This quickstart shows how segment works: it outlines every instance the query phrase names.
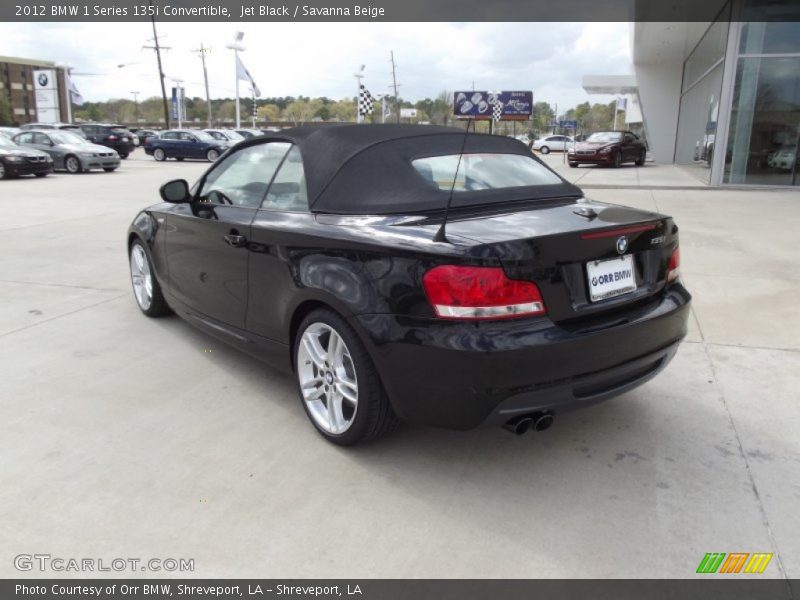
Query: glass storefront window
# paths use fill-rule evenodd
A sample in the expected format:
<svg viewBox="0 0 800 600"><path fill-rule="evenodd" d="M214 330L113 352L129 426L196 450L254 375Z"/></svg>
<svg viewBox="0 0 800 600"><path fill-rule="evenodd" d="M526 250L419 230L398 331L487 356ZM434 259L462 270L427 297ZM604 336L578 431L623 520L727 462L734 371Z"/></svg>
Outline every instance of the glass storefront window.
<svg viewBox="0 0 800 600"><path fill-rule="evenodd" d="M746 0L742 14L743 23L739 49L739 54L775 54L800 53L800 30L797 25L800 20L800 3L788 1L778 2L774 0Z"/></svg>
<svg viewBox="0 0 800 600"><path fill-rule="evenodd" d="M800 143L800 56L794 57L743 57L738 60L725 165L724 182L733 184L800 185L797 160ZM800 23L795 23L798 37L800 35Z"/></svg>
<svg viewBox="0 0 800 600"><path fill-rule="evenodd" d="M684 92L720 60L724 57L726 48L729 23L721 21L717 21L710 27L684 64L684 69L682 89Z"/></svg>

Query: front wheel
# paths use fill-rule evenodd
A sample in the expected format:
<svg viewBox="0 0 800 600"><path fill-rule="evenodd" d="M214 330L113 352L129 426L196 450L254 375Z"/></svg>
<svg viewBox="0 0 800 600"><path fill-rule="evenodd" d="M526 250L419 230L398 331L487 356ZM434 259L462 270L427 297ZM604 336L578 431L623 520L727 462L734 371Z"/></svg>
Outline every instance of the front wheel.
<svg viewBox="0 0 800 600"><path fill-rule="evenodd" d="M165 151L161 148L156 148L153 153L153 156L155 160L160 162L165 160L166 159L166 155Z"/></svg>
<svg viewBox="0 0 800 600"><path fill-rule="evenodd" d="M218 151L214 149L209 149L206 154L206 157L209 162L214 162L218 159L219 155Z"/></svg>
<svg viewBox="0 0 800 600"><path fill-rule="evenodd" d="M550 152L550 150L548 146L543 146L540 148L540 152L543 154L549 154Z"/></svg>
<svg viewBox="0 0 800 600"><path fill-rule="evenodd" d="M613 166L614 168L618 168L621 166L622 162L622 157L621 153L618 151L614 154L613 161Z"/></svg>
<svg viewBox="0 0 800 600"><path fill-rule="evenodd" d="M76 174L81 172L82 168L81 164L79 160L76 156L70 155L65 158L65 168L69 174Z"/></svg>
<svg viewBox="0 0 800 600"><path fill-rule="evenodd" d="M337 314L327 309L320 309L309 314L300 325L294 347L295 367L301 400L308 417L319 433L329 441L342 446L356 445L379 437L395 428L398 422L372 361L365 347L349 324Z"/></svg>
<svg viewBox="0 0 800 600"><path fill-rule="evenodd" d="M569 162L569 167L574 168L576 168L578 165L578 163L576 162Z"/></svg>
<svg viewBox="0 0 800 600"><path fill-rule="evenodd" d="M129 258L131 279L134 295L137 303L142 312L149 317L159 317L167 315L171 312L163 296L156 278L154 274L149 256L141 240L137 239L130 246Z"/></svg>

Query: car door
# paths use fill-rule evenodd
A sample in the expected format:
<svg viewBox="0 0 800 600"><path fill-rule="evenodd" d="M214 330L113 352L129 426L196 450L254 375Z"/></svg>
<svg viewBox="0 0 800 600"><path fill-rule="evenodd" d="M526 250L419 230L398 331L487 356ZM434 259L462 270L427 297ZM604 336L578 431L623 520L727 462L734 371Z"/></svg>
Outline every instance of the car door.
<svg viewBox="0 0 800 600"><path fill-rule="evenodd" d="M624 159L629 160L634 160L638 158L640 150L636 137L631 133L623 133L623 147L622 151Z"/></svg>
<svg viewBox="0 0 800 600"><path fill-rule="evenodd" d="M244 329L248 299L248 270L251 222L264 197L281 157L291 144L281 142L247 147L235 152L216 164L199 183L193 202L176 205L167 215L166 251L169 275L169 291L179 301L196 313L237 328Z"/></svg>
<svg viewBox="0 0 800 600"><path fill-rule="evenodd" d="M160 135L158 144L165 152L168 157L174 157L179 155L176 153L178 149L177 146L178 132L165 132Z"/></svg>
<svg viewBox="0 0 800 600"><path fill-rule="evenodd" d="M179 146L182 153L181 156L188 158L204 158L201 147L202 145L195 136L186 132L181 132L179 135Z"/></svg>
<svg viewBox="0 0 800 600"><path fill-rule="evenodd" d="M335 277L336 260L332 260L330 272L324 265L320 270L319 264L301 260L297 263L290 262L291 253L303 253L298 247L300 232L312 229L317 225L314 216L309 209L303 161L298 146L292 146L272 181L267 195L253 222L251 232L251 256L249 268L249 302L247 318L247 330L264 338L282 343L288 343L286 315L290 310L297 294L297 279L306 280L318 277ZM293 265L301 264L299 273L294 270ZM312 244L321 243L317 238Z"/></svg>

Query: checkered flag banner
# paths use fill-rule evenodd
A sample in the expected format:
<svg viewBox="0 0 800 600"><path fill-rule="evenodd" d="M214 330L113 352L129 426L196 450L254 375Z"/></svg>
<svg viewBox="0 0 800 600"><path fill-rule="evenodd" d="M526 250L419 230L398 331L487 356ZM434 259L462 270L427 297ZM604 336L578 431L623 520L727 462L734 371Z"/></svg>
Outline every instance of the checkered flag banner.
<svg viewBox="0 0 800 600"><path fill-rule="evenodd" d="M501 120L503 112L503 105L500 101L496 101L493 106L492 120L496 122Z"/></svg>
<svg viewBox="0 0 800 600"><path fill-rule="evenodd" d="M358 111L360 116L363 117L373 113L374 104L375 100L363 84L360 87L358 102Z"/></svg>

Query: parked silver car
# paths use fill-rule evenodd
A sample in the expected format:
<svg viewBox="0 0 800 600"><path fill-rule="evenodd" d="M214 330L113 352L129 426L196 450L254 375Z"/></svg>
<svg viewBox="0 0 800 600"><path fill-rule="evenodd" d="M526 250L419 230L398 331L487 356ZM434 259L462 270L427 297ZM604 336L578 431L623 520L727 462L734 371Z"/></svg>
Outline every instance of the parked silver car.
<svg viewBox="0 0 800 600"><path fill-rule="evenodd" d="M0 127L0 136L4 136L10 139L15 135L21 131L19 128L13 127Z"/></svg>
<svg viewBox="0 0 800 600"><path fill-rule="evenodd" d="M110 172L116 170L120 164L120 158L116 151L107 147L91 143L85 139L66 131L60 130L48 130L44 131L23 131L12 138L17 144L37 149L45 152L53 158L55 169L63 169L71 173L80 173L95 168Z"/></svg>
<svg viewBox="0 0 800 600"><path fill-rule="evenodd" d="M205 129L202 130L210 135L215 139L221 141L226 141L234 144L245 139L246 138L234 130L222 129Z"/></svg>

